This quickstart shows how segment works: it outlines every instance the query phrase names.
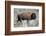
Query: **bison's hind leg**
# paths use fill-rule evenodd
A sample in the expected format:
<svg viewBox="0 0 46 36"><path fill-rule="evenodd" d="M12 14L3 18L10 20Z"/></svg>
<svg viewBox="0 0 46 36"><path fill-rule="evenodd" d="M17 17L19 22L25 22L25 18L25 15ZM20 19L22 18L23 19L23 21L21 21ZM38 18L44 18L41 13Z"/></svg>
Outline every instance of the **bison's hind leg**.
<svg viewBox="0 0 46 36"><path fill-rule="evenodd" d="M21 21L21 18L18 14L18 21L22 22Z"/></svg>

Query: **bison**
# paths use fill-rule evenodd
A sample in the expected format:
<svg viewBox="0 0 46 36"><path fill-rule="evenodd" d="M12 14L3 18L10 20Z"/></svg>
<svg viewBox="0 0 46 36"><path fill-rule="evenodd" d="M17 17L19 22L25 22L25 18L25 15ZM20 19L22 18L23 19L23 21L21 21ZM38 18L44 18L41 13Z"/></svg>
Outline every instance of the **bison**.
<svg viewBox="0 0 46 36"><path fill-rule="evenodd" d="M17 14L18 18L18 21L22 22L20 21L22 20L32 20L36 19L36 14L35 13L27 12L23 12L25 13Z"/></svg>

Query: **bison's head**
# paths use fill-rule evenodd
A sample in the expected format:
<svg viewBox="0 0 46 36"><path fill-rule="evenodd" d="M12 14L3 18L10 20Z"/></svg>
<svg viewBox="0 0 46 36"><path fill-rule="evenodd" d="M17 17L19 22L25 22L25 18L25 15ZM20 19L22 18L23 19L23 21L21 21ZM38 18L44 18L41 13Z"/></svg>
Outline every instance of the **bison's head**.
<svg viewBox="0 0 46 36"><path fill-rule="evenodd" d="M31 19L36 19L36 15L37 14L33 13L32 12Z"/></svg>

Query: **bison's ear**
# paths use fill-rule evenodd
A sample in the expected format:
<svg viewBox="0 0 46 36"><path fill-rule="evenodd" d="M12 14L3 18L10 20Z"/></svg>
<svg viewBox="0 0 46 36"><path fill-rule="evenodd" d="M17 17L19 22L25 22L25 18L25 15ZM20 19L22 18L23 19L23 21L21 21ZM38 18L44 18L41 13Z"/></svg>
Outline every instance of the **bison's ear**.
<svg viewBox="0 0 46 36"><path fill-rule="evenodd" d="M36 19L36 15L37 14L33 13L32 12L31 19Z"/></svg>

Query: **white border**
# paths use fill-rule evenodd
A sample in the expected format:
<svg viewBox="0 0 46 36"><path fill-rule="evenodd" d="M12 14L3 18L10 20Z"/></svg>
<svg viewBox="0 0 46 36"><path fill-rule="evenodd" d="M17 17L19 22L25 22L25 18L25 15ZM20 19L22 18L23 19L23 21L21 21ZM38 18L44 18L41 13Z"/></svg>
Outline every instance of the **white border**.
<svg viewBox="0 0 46 36"><path fill-rule="evenodd" d="M11 30L9 31L22 31L33 30L42 30L42 7L40 6L28 6L16 5L11 5ZM14 8L26 8L31 9L29 8L34 9L39 9L39 27L30 27L26 28L28 27L23 28L21 27L22 28L17 27L19 28L16 27L15 29L14 24L14 19L13 21L14 17Z"/></svg>

